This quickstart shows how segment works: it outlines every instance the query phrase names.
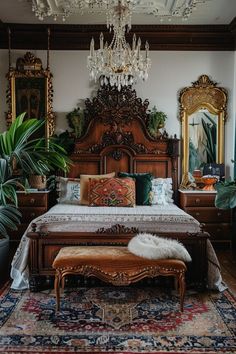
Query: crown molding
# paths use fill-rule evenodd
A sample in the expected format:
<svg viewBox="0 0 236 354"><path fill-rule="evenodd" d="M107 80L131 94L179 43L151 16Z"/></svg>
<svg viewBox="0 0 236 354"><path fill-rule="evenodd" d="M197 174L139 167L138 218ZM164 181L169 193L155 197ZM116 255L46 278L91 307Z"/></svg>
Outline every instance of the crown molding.
<svg viewBox="0 0 236 354"><path fill-rule="evenodd" d="M235 50L236 36L236 18L228 25L133 25L132 30L127 36L127 40L130 41L133 33L141 37L143 44L146 40L149 42L150 50L203 50L208 51L221 50ZM47 50L47 29L51 28L50 47L51 50L88 50L89 48L91 37L94 37L96 43L98 43L100 32L104 32L105 39L110 40L111 36L105 25L66 25L26 24L0 23L0 49L8 49L8 28L11 28L11 49L30 49Z"/></svg>
<svg viewBox="0 0 236 354"><path fill-rule="evenodd" d="M235 34L236 30L236 16L229 25L229 29L231 32Z"/></svg>

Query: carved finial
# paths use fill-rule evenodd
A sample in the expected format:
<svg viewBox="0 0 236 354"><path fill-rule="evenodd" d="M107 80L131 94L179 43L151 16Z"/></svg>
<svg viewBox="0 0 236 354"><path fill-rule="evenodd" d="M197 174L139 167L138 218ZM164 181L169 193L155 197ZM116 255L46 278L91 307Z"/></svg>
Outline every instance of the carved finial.
<svg viewBox="0 0 236 354"><path fill-rule="evenodd" d="M36 223L32 223L31 226L32 232L36 232L37 224Z"/></svg>
<svg viewBox="0 0 236 354"><path fill-rule="evenodd" d="M193 87L215 87L217 84L218 83L213 81L207 76L209 75L204 74L200 76L197 81L193 82L192 81Z"/></svg>

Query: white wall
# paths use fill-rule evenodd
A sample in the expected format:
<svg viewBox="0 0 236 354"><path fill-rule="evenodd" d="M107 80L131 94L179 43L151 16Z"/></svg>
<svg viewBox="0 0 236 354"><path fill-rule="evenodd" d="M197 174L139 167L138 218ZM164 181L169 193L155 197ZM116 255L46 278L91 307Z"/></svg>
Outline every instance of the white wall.
<svg viewBox="0 0 236 354"><path fill-rule="evenodd" d="M234 52L205 51L151 51L150 56L152 61L152 65L147 82L135 85L137 95L143 99L148 98L150 102L150 108L156 105L158 109L163 111L167 114L168 118L166 125L166 129L169 135L177 134L180 138L180 123L178 119L178 91L184 87L191 86L192 82L197 80L200 75L205 74L209 75L212 80L217 82L219 86L225 87L228 91L229 96L228 105L228 118L225 129L225 134L226 138L225 149L226 162L228 174L233 174L233 166L230 160L234 157L235 121L236 106L234 102L234 97L236 93L235 78L235 63L236 61ZM53 74L54 97L53 104L54 110L57 114L57 131L63 129L67 128L66 114L78 105L84 99L88 97L92 97L97 90L97 86L89 81L87 68L86 67L87 51L52 51L50 54L50 67ZM6 80L5 75L8 69L8 52L5 50L0 50L0 113L2 118L0 122L0 130L5 129L5 123L4 112L8 109L5 101L6 93ZM34 54L42 59L45 67L46 51L34 51ZM14 51L12 55L14 63L16 58L25 54L25 51Z"/></svg>

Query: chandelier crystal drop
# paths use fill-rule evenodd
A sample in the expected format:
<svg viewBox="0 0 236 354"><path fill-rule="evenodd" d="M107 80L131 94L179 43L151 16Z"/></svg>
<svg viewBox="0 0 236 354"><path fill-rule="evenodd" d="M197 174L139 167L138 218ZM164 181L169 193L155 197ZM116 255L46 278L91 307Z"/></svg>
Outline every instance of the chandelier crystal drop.
<svg viewBox="0 0 236 354"><path fill-rule="evenodd" d="M95 51L95 45L94 38L92 38L90 46L90 53L87 60L87 64L90 75L90 79L95 81L101 80L101 84L110 84L111 86L115 86L120 90L122 86L127 86L137 82L138 79L147 80L148 76L148 71L152 62L149 57L149 45L146 41L145 48L145 54L141 54L141 38L137 39L135 34L133 35L132 48L126 41L125 34L127 29L131 29L131 17L130 4L125 2L124 0L118 0L116 5L110 10L108 23L108 27L113 29L114 34L111 43L104 42L104 37L102 32L100 35L100 48Z"/></svg>

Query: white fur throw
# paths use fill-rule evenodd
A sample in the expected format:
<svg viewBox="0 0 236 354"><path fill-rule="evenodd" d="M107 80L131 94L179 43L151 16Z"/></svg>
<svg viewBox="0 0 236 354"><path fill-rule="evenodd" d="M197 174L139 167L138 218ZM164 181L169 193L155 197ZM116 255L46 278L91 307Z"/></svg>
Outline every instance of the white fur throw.
<svg viewBox="0 0 236 354"><path fill-rule="evenodd" d="M179 259L187 262L191 261L191 257L185 247L181 243L174 239L163 238L147 233L138 234L130 240L128 246L128 250L132 253L138 256L150 259L165 259L170 258Z"/></svg>

